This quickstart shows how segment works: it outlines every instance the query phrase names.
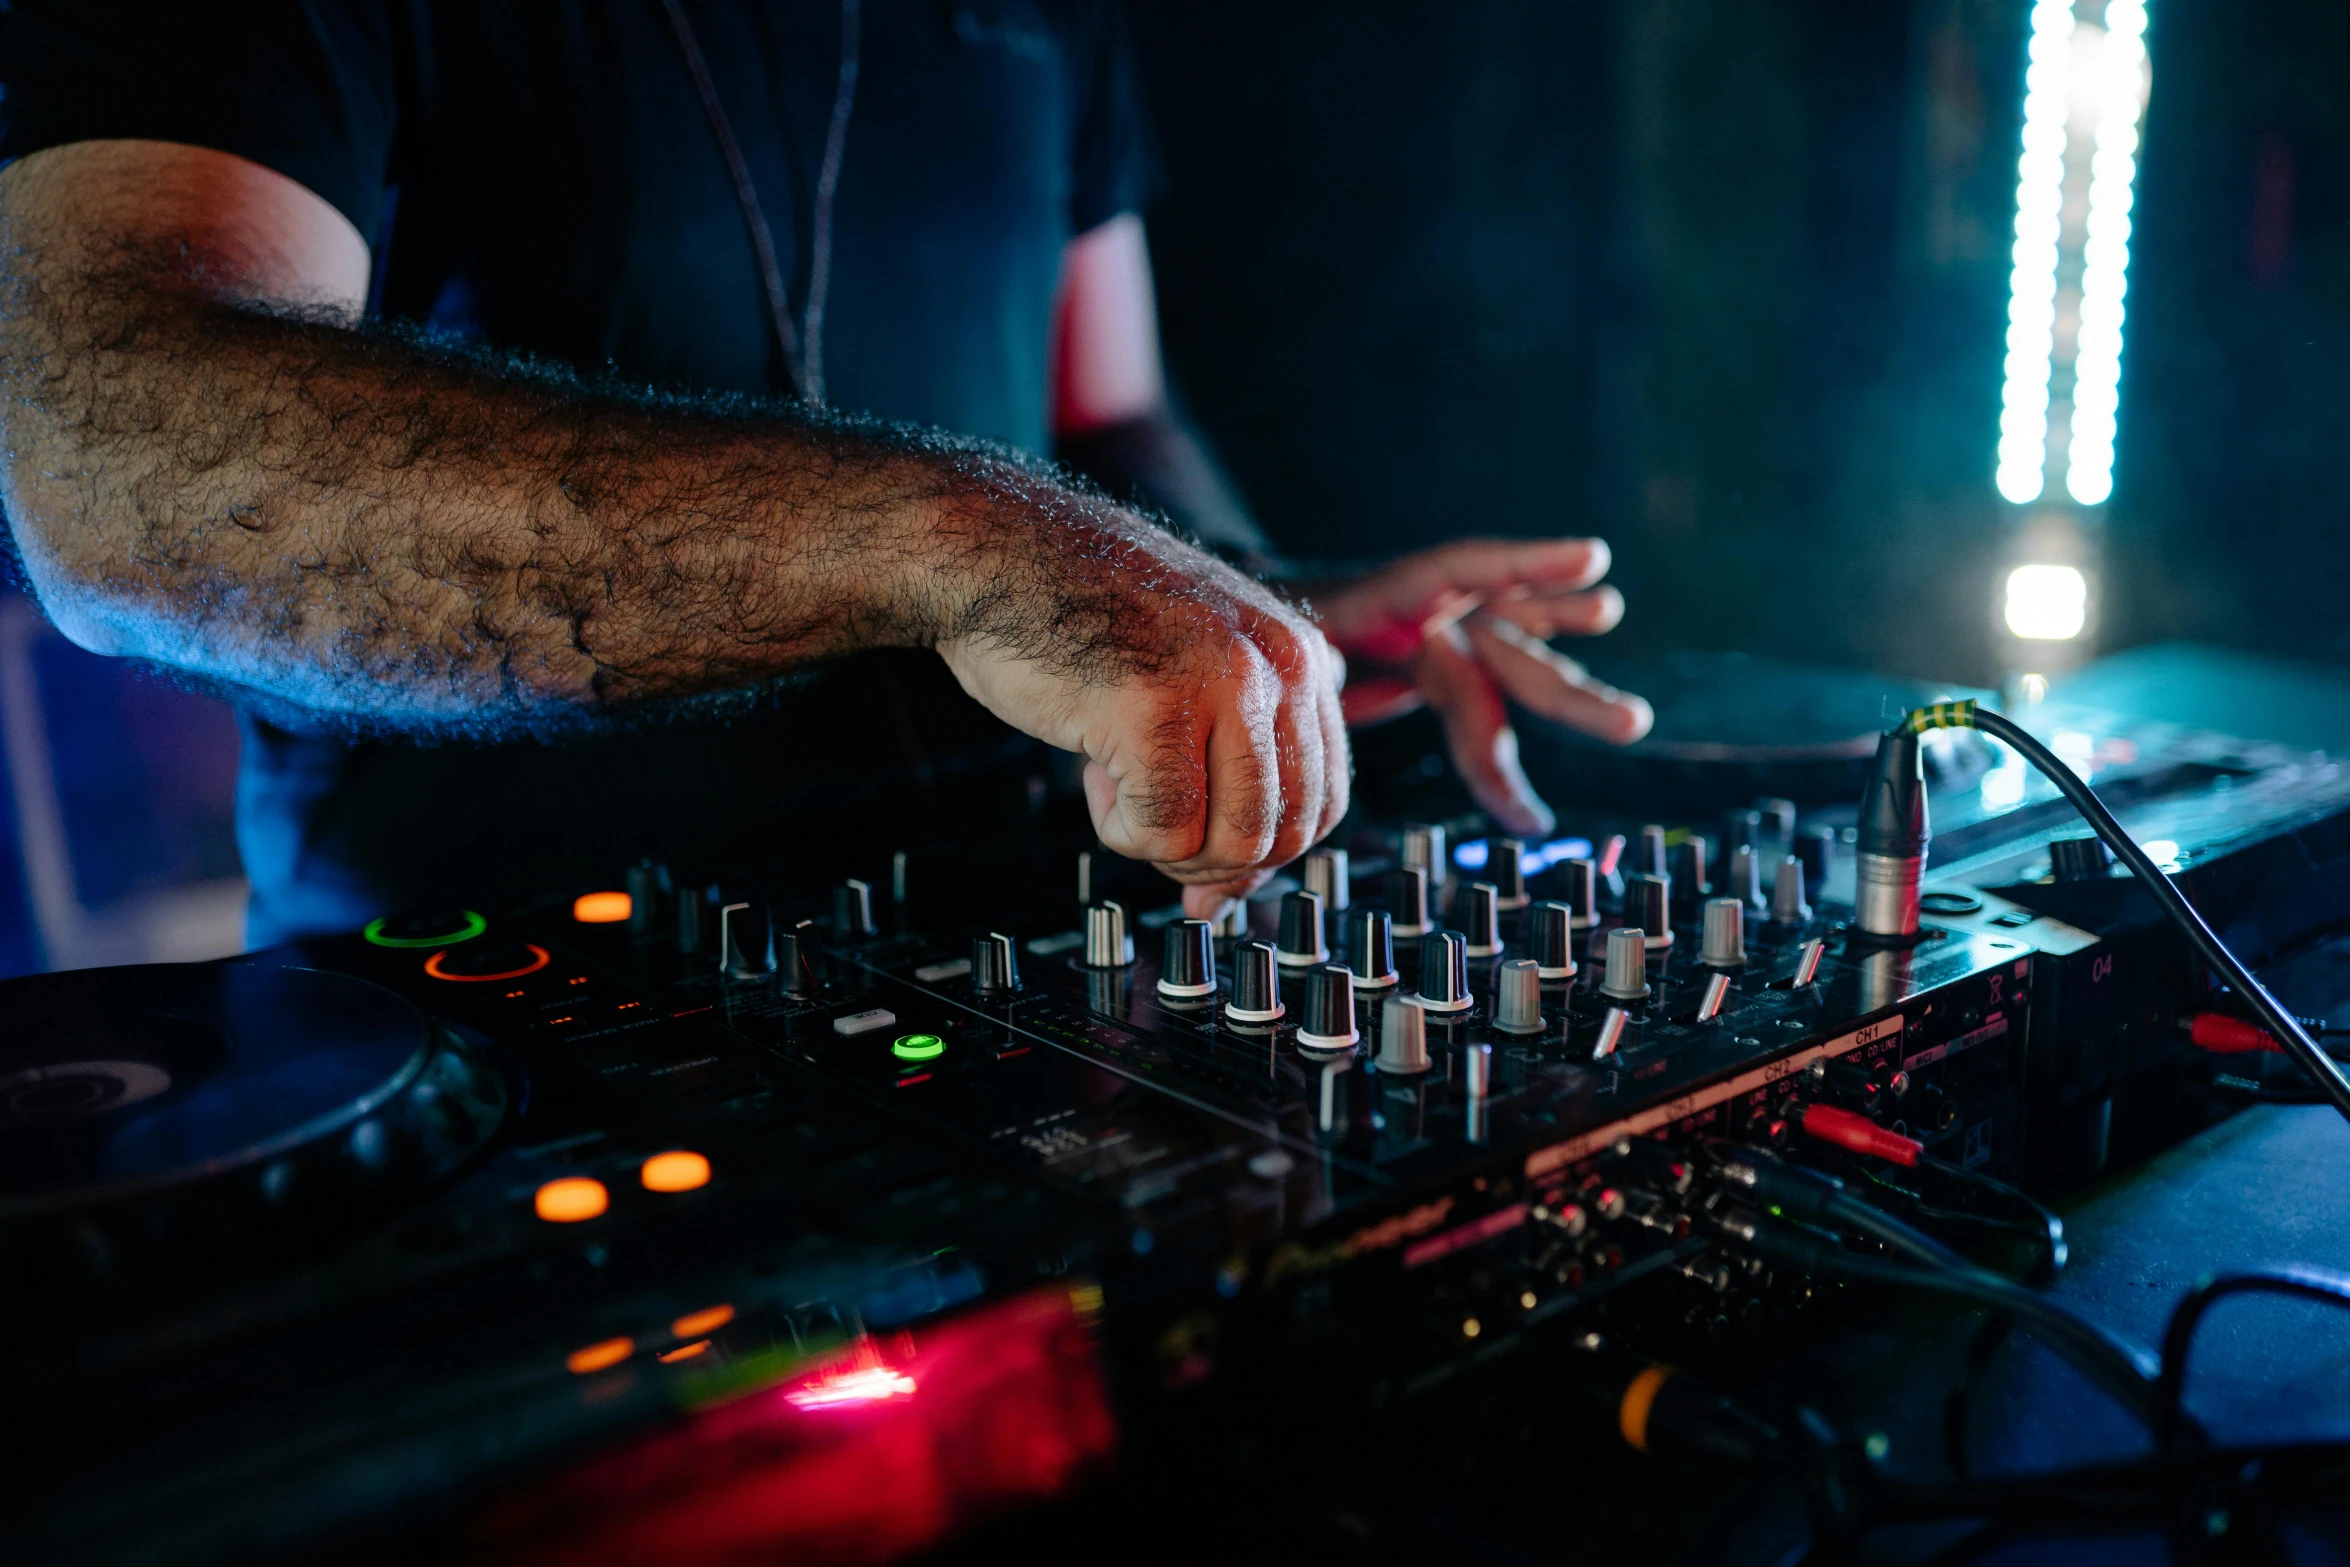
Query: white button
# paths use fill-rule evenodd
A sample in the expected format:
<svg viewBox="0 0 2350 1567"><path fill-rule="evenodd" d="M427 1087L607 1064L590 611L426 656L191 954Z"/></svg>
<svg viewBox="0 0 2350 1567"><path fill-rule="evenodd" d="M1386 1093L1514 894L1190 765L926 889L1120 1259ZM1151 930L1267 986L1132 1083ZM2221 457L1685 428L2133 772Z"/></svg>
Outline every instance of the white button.
<svg viewBox="0 0 2350 1567"><path fill-rule="evenodd" d="M918 967L914 972L914 976L919 982L930 983L968 975L972 969L969 958L960 958Z"/></svg>
<svg viewBox="0 0 2350 1567"><path fill-rule="evenodd" d="M836 1033L845 1036L853 1036L895 1026L895 1014L885 1009L872 1009L836 1018L832 1025Z"/></svg>

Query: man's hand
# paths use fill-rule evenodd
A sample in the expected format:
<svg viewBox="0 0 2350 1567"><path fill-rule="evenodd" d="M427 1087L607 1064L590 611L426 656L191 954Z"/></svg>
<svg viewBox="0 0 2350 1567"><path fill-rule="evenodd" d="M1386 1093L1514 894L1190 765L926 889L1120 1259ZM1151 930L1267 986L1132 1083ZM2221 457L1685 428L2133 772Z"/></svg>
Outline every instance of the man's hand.
<svg viewBox="0 0 2350 1567"><path fill-rule="evenodd" d="M1511 831L1534 834L1550 831L1555 818L1524 776L1505 701L1513 699L1532 712L1617 744L1630 743L1647 733L1654 716L1645 700L1607 687L1546 645L1550 636L1603 634L1621 619L1624 600L1614 588L1601 585L1611 554L1600 539L1537 541L1466 540L1414 554L1364 578L1315 594L1324 635L1350 663L1343 708L1348 724L1375 724L1427 703L1442 718L1454 760L1477 803Z"/></svg>
<svg viewBox="0 0 2350 1567"><path fill-rule="evenodd" d="M1139 519L1116 514L1062 517L1036 534L1037 550L1003 556L998 528L973 529L996 545L985 558L991 587L935 644L970 694L1025 732L1086 756L1085 787L1095 827L1107 848L1153 863L1185 886L1184 905L1195 916L1209 917L1226 898L1245 894L1332 829L1346 808L1350 776L1336 656L1312 623L1257 582Z"/></svg>

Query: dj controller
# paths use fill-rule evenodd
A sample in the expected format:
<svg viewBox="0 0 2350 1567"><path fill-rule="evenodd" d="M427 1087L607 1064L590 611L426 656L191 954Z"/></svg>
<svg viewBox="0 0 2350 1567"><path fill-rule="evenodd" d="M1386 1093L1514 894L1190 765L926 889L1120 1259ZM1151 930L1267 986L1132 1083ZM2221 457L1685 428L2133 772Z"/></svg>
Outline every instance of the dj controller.
<svg viewBox="0 0 2350 1567"><path fill-rule="evenodd" d="M68 973L8 982L0 1071L0 1395L14 1452L0 1479L11 1559L43 1562L880 1560L942 1546L1174 1452L1214 1497L1319 1484L1406 1509L1449 1411L1515 1409L1572 1461L1547 1479L1562 1499L1601 1490L1619 1461L1749 1469L1795 1417L1740 1403L1740 1368L1867 1309L1821 1277L1798 1219L1821 1174L1872 1185L1904 1212L1991 1212L2013 1187L2056 1193L2206 1126L2269 1056L2215 1054L2193 1025L2228 1000L2063 801L1972 736L1941 736L1905 762L1933 816L1901 885L1856 794L1660 821L1602 806L1547 841L1512 841L1467 812L1351 824L1220 923L1184 919L1167 886L1049 807L947 845L839 845L861 873L816 882L786 867L709 877L647 862L516 907L412 910L226 963ZM2350 919L2350 779L2322 756L2052 707L2032 713L2242 956L2287 965Z"/></svg>

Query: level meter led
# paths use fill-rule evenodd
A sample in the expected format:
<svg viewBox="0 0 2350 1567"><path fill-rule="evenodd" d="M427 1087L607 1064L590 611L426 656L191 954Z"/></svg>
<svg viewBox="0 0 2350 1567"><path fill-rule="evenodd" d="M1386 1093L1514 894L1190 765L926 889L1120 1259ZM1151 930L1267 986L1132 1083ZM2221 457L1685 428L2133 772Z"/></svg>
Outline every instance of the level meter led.
<svg viewBox="0 0 2350 1567"><path fill-rule="evenodd" d="M946 1044L940 1036L926 1032L900 1036L893 1042L892 1053L899 1059L909 1061L926 1061L935 1059L943 1054Z"/></svg>
<svg viewBox="0 0 2350 1567"><path fill-rule="evenodd" d="M633 913L633 899L627 891L598 891L583 894L575 899L572 912L576 922L587 924L609 924L627 921Z"/></svg>

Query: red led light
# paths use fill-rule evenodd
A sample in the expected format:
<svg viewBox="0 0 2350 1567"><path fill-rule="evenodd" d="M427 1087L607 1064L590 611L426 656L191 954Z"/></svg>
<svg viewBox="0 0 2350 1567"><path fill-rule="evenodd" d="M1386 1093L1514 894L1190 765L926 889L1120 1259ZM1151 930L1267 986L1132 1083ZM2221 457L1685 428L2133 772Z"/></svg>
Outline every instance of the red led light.
<svg viewBox="0 0 2350 1567"><path fill-rule="evenodd" d="M473 983L510 980L537 972L550 964L551 957L547 950L534 944L525 944L532 959L523 966L500 972L485 974L454 974L446 972L443 965L447 952L436 952L424 963L424 971L429 977L448 982Z"/></svg>
<svg viewBox="0 0 2350 1567"><path fill-rule="evenodd" d="M828 1408L854 1404L866 1404L915 1393L915 1380L885 1366L876 1365L868 1368L829 1375L787 1391L784 1398L800 1409Z"/></svg>

